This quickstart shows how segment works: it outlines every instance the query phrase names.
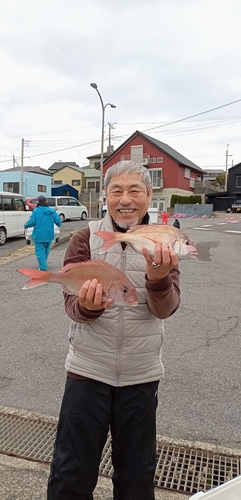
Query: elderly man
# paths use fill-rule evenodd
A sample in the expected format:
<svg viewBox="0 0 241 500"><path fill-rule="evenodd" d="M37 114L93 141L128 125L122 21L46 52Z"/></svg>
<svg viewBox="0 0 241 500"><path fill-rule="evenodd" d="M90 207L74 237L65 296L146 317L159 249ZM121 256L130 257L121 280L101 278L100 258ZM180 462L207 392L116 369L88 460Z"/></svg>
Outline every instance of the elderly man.
<svg viewBox="0 0 241 500"><path fill-rule="evenodd" d="M74 234L66 252L64 265L92 259L102 259L120 269L127 275L136 288L139 301L136 307L118 307L109 299L102 301L102 286L96 279L86 281L77 296L65 294L65 309L72 321L69 334L70 345L66 360L67 380L61 408L54 452L48 486L48 500L93 500L93 492L97 482L101 454L109 431L112 437L113 489L114 500L154 500L153 480L156 466L156 415L158 384L163 375L163 367L161 356L164 328L164 320L177 310L180 300L178 258L174 251L165 245L156 244L154 256L155 268L152 257L144 247L140 255L127 244L117 243L104 254L99 253L104 241L95 233L99 231L126 231L137 224L149 224L148 207L153 196L150 176L146 168L134 162L122 161L109 168L105 176L107 211L104 219L90 222L88 226Z"/></svg>

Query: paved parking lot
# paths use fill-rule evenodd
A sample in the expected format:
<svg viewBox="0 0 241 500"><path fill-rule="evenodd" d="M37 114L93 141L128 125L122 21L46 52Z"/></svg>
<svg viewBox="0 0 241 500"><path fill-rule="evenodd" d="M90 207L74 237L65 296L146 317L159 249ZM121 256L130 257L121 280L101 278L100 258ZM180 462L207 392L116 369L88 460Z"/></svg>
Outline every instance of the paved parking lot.
<svg viewBox="0 0 241 500"><path fill-rule="evenodd" d="M207 221L182 220L180 225L196 243L199 250L199 259L180 260L182 301L179 311L166 321L166 332L163 355L166 373L164 382L160 384L158 416L158 434L190 440L208 441L233 448L241 448L240 409L241 338L240 333L240 322L241 318L239 266L241 242L241 235L223 232L222 226L215 223L212 230L206 231L197 229ZM17 267L36 267L35 255L33 254L1 267L1 298L2 322L5 330L1 333L0 378L1 404L57 416L65 380L64 362L68 346L67 336L69 321L63 310L63 301L61 289L55 285L44 286L30 291L22 291L26 278L16 272ZM50 268L57 271L62 265L65 247L59 246L50 252ZM235 227L240 227L240 221Z"/></svg>

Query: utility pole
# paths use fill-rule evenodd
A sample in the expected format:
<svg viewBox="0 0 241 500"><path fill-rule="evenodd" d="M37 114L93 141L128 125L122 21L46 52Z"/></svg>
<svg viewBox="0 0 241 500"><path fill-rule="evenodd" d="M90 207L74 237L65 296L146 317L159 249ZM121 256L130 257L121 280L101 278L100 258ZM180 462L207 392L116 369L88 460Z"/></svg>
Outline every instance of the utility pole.
<svg viewBox="0 0 241 500"><path fill-rule="evenodd" d="M21 166L20 183L20 194L24 195L23 190L23 183L24 165L24 146L26 146L28 147L30 141L25 141L23 137L21 143Z"/></svg>
<svg viewBox="0 0 241 500"><path fill-rule="evenodd" d="M108 121L109 132L108 139L108 143L110 149L111 147L111 130L115 129L114 124L113 124L109 122Z"/></svg>
<svg viewBox="0 0 241 500"><path fill-rule="evenodd" d="M229 155L228 152L229 144L227 144L226 155L226 161L225 176L225 185L224 189L226 193L227 189L227 185L228 171L228 157L233 155Z"/></svg>
<svg viewBox="0 0 241 500"><path fill-rule="evenodd" d="M23 194L23 173L24 163L23 165L24 161L24 140L22 137L21 146L21 166L20 183L20 194Z"/></svg>

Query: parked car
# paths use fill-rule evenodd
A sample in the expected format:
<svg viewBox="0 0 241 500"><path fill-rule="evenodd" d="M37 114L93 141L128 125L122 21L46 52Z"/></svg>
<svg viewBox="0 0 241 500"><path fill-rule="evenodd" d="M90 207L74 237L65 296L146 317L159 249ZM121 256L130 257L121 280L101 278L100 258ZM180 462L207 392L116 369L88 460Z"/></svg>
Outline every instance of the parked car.
<svg viewBox="0 0 241 500"><path fill-rule="evenodd" d="M37 203L37 198L29 197L31 198L26 198L26 200L30 210L32 211L35 207L36 209Z"/></svg>
<svg viewBox="0 0 241 500"><path fill-rule="evenodd" d="M235 200L233 204L231 206L231 212L233 213L237 213L239 212L240 214L241 210L241 201L240 199L236 199L238 200Z"/></svg>
<svg viewBox="0 0 241 500"><path fill-rule="evenodd" d="M30 214L28 205L25 198L20 194L3 191L0 191L0 245L4 245L7 238L11 237L20 236L24 236L24 225L29 218Z"/></svg>
<svg viewBox="0 0 241 500"><path fill-rule="evenodd" d="M102 211L102 217L104 217L106 215L107 211L107 204L105 204L104 206L103 204Z"/></svg>
<svg viewBox="0 0 241 500"><path fill-rule="evenodd" d="M55 208L62 222L69 219L79 218L84 221L88 216L88 211L86 207L79 202L76 198L69 196L49 196L51 197L46 196L46 199L49 206Z"/></svg>
<svg viewBox="0 0 241 500"><path fill-rule="evenodd" d="M25 233L26 245L29 245L34 243L34 241L32 237L33 227L25 229ZM60 233L60 229L55 223L54 226L54 241L57 243L59 240Z"/></svg>
<svg viewBox="0 0 241 500"><path fill-rule="evenodd" d="M69 196L45 196L47 202L49 206L55 208L62 222L69 219L79 218L85 220L88 216L88 211L86 207L79 202L76 198ZM37 202L38 198L36 197L34 198L27 198L30 209L31 211L37 206Z"/></svg>

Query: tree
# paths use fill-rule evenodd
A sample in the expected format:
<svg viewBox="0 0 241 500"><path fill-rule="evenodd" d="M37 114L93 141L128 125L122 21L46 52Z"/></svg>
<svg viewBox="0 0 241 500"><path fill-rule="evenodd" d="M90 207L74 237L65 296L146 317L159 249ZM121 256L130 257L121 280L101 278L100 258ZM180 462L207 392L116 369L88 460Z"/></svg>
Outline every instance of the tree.
<svg viewBox="0 0 241 500"><path fill-rule="evenodd" d="M220 186L220 188L224 189L225 185L225 173L220 173L222 174L218 174L216 178L212 183L214 186Z"/></svg>

